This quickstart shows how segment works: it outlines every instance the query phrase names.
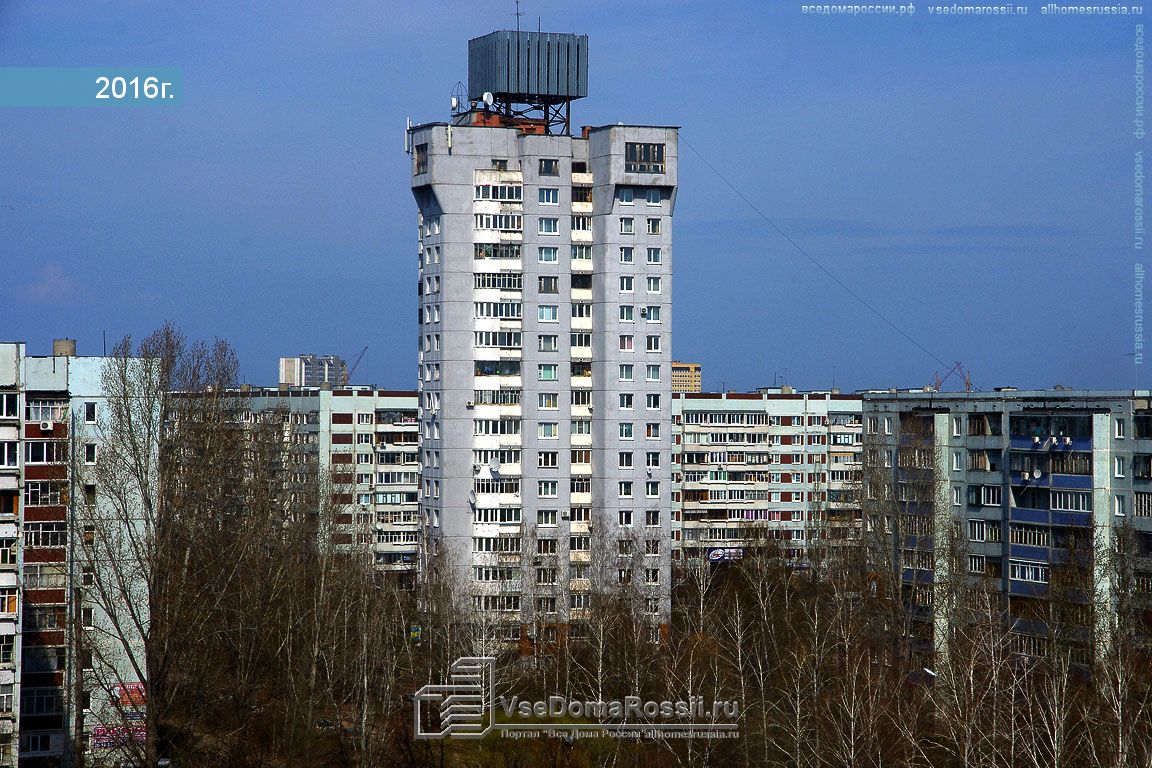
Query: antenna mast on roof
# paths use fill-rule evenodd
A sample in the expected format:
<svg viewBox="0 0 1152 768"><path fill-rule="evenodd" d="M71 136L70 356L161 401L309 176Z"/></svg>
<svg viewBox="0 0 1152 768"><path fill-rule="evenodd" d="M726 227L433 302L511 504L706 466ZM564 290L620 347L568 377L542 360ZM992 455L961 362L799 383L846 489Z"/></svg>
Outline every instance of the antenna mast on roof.
<svg viewBox="0 0 1152 768"><path fill-rule="evenodd" d="M517 32L520 32L520 17L523 15L520 10L519 4L519 0L516 0L515 5L516 9L514 14L516 18L516 28Z"/></svg>

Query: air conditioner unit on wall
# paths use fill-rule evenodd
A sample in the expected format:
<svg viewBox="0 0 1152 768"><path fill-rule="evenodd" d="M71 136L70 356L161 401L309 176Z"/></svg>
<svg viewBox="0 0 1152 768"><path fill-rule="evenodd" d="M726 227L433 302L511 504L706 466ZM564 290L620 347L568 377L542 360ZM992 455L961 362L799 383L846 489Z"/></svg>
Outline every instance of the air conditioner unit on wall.
<svg viewBox="0 0 1152 768"><path fill-rule="evenodd" d="M40 427L41 431L49 432L53 430L55 425L54 422L48 421L40 421Z"/></svg>

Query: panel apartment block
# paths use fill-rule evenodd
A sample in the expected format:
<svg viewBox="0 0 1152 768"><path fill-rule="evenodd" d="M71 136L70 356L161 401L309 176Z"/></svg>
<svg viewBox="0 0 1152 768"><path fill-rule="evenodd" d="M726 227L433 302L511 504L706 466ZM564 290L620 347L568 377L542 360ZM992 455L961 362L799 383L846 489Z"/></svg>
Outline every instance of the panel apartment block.
<svg viewBox="0 0 1152 768"><path fill-rule="evenodd" d="M1096 392L1063 390L1023 391L1009 389L984 393L893 392L864 394L865 441L884 488L872 489L872 498L894 500L887 506L876 501L866 524L872 535L887 541L888 565L902 585L903 598L920 620L914 631L923 652L941 651L942 628L932 606L941 603L932 592L952 575L996 591L1011 625L1014 650L1025 655L1043 655L1050 638L1043 620L1055 576L1074 550L1097 560L1113 544L1118 526L1131 524L1135 535L1133 587L1145 602L1152 598L1152 413L1148 391ZM941 549L954 530L962 574L948 574L956 561ZM914 487L926 468L936 491L920 498ZM1110 586L1108 569L1099 568L1097 586L1107 596ZM1089 661L1093 649L1084 646L1080 659Z"/></svg>
<svg viewBox="0 0 1152 768"><path fill-rule="evenodd" d="M670 612L668 551L671 495L671 223L676 191L677 133L675 128L620 125L585 129L582 136L537 134L528 126L477 125L484 113L458 115L457 124L436 123L412 127L413 193L418 207L420 442L422 470L421 507L430 557L451 564L478 611L500 617L508 640L520 638L522 628L542 624L545 637L579 623L588 590L603 576L636 588L654 625L667 624ZM593 564L589 548L596 538L632 538L651 555Z"/></svg>
<svg viewBox="0 0 1152 768"><path fill-rule="evenodd" d="M862 440L861 397L833 392L796 393L782 388L750 393L675 394L673 404L676 437L675 482L677 504L672 525L676 559L706 557L714 561L740 559L749 548L776 548L791 564L804 565L809 544L821 536L833 547L859 539L860 513L855 494L861 477Z"/></svg>
<svg viewBox="0 0 1152 768"><path fill-rule="evenodd" d="M325 388L245 388L236 392L248 414L274 418L283 423L287 459L298 482L310 482L318 472L331 483L332 501L337 512L337 543L347 552L362 552L366 546L373 554L376 569L397 575L405 584L414 581L418 543L417 493L419 468L417 446L417 393L380 390L371 387Z"/></svg>

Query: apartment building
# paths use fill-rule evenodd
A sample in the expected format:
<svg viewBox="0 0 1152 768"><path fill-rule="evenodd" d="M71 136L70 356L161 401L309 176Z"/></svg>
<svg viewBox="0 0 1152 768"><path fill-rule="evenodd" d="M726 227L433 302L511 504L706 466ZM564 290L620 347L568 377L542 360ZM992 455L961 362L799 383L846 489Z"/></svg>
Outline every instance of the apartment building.
<svg viewBox="0 0 1152 768"><path fill-rule="evenodd" d="M95 483L94 472L103 444L102 429L107 401L101 385L105 358L76 356L75 341L57 340L50 356L29 355L24 343L0 343L0 751L0 766L20 764L27 767L72 765L79 753L93 766L118 762L123 745L143 737L142 725L124 718L143 711L142 687L118 639L109 642L110 619L92 593L95 576L85 555L98 533L86 522L100 514L81 514L81 510L98 510L106 503ZM139 650L139 638L122 633L123 641Z"/></svg>
<svg viewBox="0 0 1152 768"><path fill-rule="evenodd" d="M317 387L326 384L339 388L347 385L349 372L347 363L340 357L331 355L323 356L311 354L305 354L293 357L282 357L279 361L279 384L301 387Z"/></svg>
<svg viewBox="0 0 1152 768"><path fill-rule="evenodd" d="M1083 599L1088 583L1069 590L1069 562L1096 563L1087 569L1094 586L1108 596L1111 576L1101 559L1115 543L1120 526L1132 526L1137 549L1131 583L1144 601L1152 597L1152 413L1149 391L1092 392L1067 390L1021 391L1009 388L988 393L878 392L864 394L865 439L871 467L866 514L869 533L888 544L881 554L902 585L902 598L918 620L914 631L923 652L942 651L938 591L955 576L997 591L1012 630L1015 650L1028 655L1042 655L1051 638L1046 619L1054 589L1066 600ZM942 551L953 540L956 553ZM1092 649L1085 647L1081 658L1088 659Z"/></svg>
<svg viewBox="0 0 1152 768"><path fill-rule="evenodd" d="M619 124L571 132L570 104L587 93L587 36L499 31L470 42L469 100L455 105L451 121L414 126L409 130L413 193L418 208L420 444L422 475L420 508L430 556L451 563L479 613L498 617L505 641L569 631L580 633L581 616L599 577L590 559L594 538L643 539L643 557L624 556L605 571L622 586L635 589L653 626L666 625L670 614L669 551L671 496L671 222L676 199L677 129Z"/></svg>
<svg viewBox="0 0 1152 768"><path fill-rule="evenodd" d="M394 574L405 583L414 582L419 534L417 503L419 468L417 445L417 397L415 392L381 390L364 386L341 388L244 387L236 393L250 422L271 420L282 425L286 464L292 468L289 482L307 483L325 477L336 513L336 541L350 552L371 551L377 569Z"/></svg>
<svg viewBox="0 0 1152 768"><path fill-rule="evenodd" d="M696 363L677 361L673 360L671 364L672 390L675 393L698 393L702 391L702 366Z"/></svg>
<svg viewBox="0 0 1152 768"><path fill-rule="evenodd" d="M836 392L798 392L785 386L748 393L688 393L673 395L674 442L673 542L675 559L706 558L715 562L739 559L750 549L775 548L794 565L806 564L809 545L826 538L830 548L858 540L861 519L856 493L861 479L862 429L861 396Z"/></svg>

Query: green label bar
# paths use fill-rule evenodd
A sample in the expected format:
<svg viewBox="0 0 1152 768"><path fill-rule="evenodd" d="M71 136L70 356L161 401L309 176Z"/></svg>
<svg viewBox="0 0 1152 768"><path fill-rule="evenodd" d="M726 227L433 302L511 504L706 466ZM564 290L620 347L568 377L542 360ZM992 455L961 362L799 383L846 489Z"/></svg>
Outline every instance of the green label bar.
<svg viewBox="0 0 1152 768"><path fill-rule="evenodd" d="M172 68L122 67L0 67L0 107L145 106L178 105L182 102L182 80L180 70Z"/></svg>

